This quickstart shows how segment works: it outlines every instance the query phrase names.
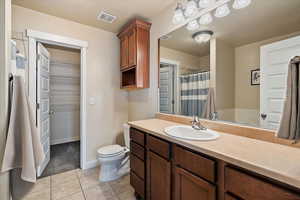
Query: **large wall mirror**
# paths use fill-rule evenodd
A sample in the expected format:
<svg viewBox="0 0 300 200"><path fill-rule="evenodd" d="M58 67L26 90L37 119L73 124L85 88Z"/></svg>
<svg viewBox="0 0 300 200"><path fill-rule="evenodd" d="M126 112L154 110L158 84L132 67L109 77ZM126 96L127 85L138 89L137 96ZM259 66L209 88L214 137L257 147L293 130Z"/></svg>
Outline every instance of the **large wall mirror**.
<svg viewBox="0 0 300 200"><path fill-rule="evenodd" d="M189 116L197 116L214 120L226 121L275 130L279 127L287 85L287 71L290 60L296 56L300 56L300 0L252 0L251 4L246 8L238 10L231 7L233 2L229 2L230 14L224 17L214 17L215 11L210 12L214 20L209 25L202 25L192 32L186 25L160 38L159 88L159 112Z"/></svg>

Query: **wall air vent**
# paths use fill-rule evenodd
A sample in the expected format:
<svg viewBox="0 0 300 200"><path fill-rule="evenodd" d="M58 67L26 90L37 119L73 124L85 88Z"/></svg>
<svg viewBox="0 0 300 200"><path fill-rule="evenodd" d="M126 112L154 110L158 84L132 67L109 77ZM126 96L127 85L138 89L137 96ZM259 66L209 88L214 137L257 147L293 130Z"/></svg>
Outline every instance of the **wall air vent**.
<svg viewBox="0 0 300 200"><path fill-rule="evenodd" d="M117 17L110 14L106 12L102 11L101 11L97 17L97 20L99 20L109 23L113 23L116 19Z"/></svg>

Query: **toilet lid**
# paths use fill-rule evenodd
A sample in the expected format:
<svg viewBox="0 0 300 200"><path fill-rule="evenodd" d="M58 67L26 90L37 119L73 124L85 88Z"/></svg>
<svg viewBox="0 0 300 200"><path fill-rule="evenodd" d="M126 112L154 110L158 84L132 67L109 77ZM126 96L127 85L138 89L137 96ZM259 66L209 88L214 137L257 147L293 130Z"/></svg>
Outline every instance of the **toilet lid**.
<svg viewBox="0 0 300 200"><path fill-rule="evenodd" d="M122 147L119 145L107 145L109 146L102 147L97 150L99 151L97 151L100 156L110 156L117 155L123 152L124 151L124 147Z"/></svg>

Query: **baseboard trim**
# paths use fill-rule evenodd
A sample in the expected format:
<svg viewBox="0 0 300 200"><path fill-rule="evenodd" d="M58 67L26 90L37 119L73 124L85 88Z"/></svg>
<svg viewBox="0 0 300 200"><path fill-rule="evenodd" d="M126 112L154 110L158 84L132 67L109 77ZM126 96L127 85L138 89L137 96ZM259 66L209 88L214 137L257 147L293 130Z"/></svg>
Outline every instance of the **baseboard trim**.
<svg viewBox="0 0 300 200"><path fill-rule="evenodd" d="M68 138L58 139L52 140L50 141L50 145L53 145L65 143L78 141L80 140L80 136L75 136L77 137Z"/></svg>
<svg viewBox="0 0 300 200"><path fill-rule="evenodd" d="M84 169L83 167L84 171L86 169L96 168L95 167L99 166L99 163L97 159L95 160L87 161L85 164Z"/></svg>

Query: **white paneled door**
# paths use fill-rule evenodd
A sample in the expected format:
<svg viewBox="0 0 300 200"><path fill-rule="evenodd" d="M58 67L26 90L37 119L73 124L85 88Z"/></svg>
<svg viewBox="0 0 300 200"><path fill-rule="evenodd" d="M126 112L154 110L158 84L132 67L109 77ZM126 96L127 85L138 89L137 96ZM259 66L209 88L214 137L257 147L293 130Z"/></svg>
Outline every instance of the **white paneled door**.
<svg viewBox="0 0 300 200"><path fill-rule="evenodd" d="M291 59L296 56L300 56L300 36L277 42L261 47L261 75L260 98L260 110L261 114L260 118L261 126L265 128L276 130L279 128L281 117L283 110L284 101L286 96L286 92L287 76L288 66Z"/></svg>
<svg viewBox="0 0 300 200"><path fill-rule="evenodd" d="M174 97L174 67L171 65L164 65L160 67L160 73L159 78L160 78L159 82L160 108L160 112L164 113L173 114L174 114L174 102L175 104Z"/></svg>
<svg viewBox="0 0 300 200"><path fill-rule="evenodd" d="M38 167L37 174L38 178L40 176L47 165L50 159L50 102L50 55L46 48L40 43L38 43L37 46L37 103L37 120L41 141L46 157L42 164Z"/></svg>

